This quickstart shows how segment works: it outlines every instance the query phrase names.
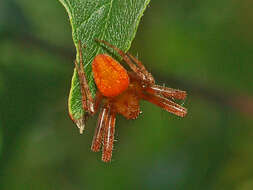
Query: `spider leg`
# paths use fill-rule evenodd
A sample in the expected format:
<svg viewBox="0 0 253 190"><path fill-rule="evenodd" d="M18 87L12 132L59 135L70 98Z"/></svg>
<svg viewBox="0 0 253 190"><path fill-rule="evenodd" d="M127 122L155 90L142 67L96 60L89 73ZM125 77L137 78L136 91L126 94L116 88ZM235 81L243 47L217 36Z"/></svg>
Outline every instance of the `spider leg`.
<svg viewBox="0 0 253 190"><path fill-rule="evenodd" d="M143 93L141 97L145 100L150 102L169 112L178 116L183 117L187 114L187 109L170 100L165 98L158 95L151 94L145 93Z"/></svg>
<svg viewBox="0 0 253 190"><path fill-rule="evenodd" d="M85 76L84 78L84 73L83 73L78 65L76 59L75 61L75 67L78 74L78 76L80 83L81 88L82 100L82 105L84 110L88 110L87 105L87 99L84 84L87 83Z"/></svg>
<svg viewBox="0 0 253 190"><path fill-rule="evenodd" d="M174 89L158 85L153 85L149 87L144 90L149 93L154 95L157 94L164 96L166 98L173 98L181 100L184 100L186 98L187 94L185 91L177 90L179 89Z"/></svg>
<svg viewBox="0 0 253 190"><path fill-rule="evenodd" d="M139 67L141 71L146 77L146 79L149 85L154 84L155 82L155 81L152 75L151 76L151 72L150 74L142 63L141 61L140 61L135 57L129 53L127 51L127 54Z"/></svg>
<svg viewBox="0 0 253 190"><path fill-rule="evenodd" d="M128 55L123 52L123 51L111 44L103 40L100 40L96 39L96 41L104 44L110 47L116 51L124 60L129 66L136 74L141 80L147 83L150 83L146 81L149 81L148 76L146 76L146 74L142 72L143 69L139 67L136 66L131 60L128 56Z"/></svg>
<svg viewBox="0 0 253 190"><path fill-rule="evenodd" d="M109 108L104 106L105 107L101 108L100 114L99 114L97 126L95 130L95 132L92 143L91 150L95 152L98 152L100 149L102 142L103 135L105 128L107 124L107 122L109 115Z"/></svg>
<svg viewBox="0 0 253 190"><path fill-rule="evenodd" d="M105 127L104 134L104 138L103 142L104 144L103 146L102 161L107 162L109 162L111 160L113 147L114 139L115 128L116 114L115 112L110 110L109 117L107 121L107 123Z"/></svg>
<svg viewBox="0 0 253 190"><path fill-rule="evenodd" d="M86 111L88 111L89 114L94 114L96 110L94 108L94 101L92 97L92 95L90 91L86 77L83 68L84 70L83 64L83 60L81 47L81 43L79 40L78 44L79 50L79 66L76 60L75 63L75 65L78 75L80 83L81 88L82 100L83 109Z"/></svg>
<svg viewBox="0 0 253 190"><path fill-rule="evenodd" d="M79 66L76 60L75 61L75 66L78 76L80 82L80 86L82 98L82 102L83 110L86 111L87 111L82 118L76 120L71 116L70 116L73 121L75 122L78 127L80 131L80 134L82 134L85 127L85 122L87 119L89 114L95 114L98 108L102 98L102 96L98 91L96 94L95 100L93 100L92 95L89 88L87 80L85 74L83 64L83 60L81 47L81 43L79 40L78 44L79 50Z"/></svg>
<svg viewBox="0 0 253 190"><path fill-rule="evenodd" d="M142 71L147 71L145 67L142 63L141 61L140 61L135 57L128 52L126 54L140 67Z"/></svg>

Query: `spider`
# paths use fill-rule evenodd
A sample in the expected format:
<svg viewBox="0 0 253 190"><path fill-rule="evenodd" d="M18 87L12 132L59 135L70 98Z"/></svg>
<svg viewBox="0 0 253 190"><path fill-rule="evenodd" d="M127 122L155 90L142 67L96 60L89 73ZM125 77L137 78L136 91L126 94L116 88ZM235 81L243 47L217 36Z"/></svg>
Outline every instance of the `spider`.
<svg viewBox="0 0 253 190"><path fill-rule="evenodd" d="M123 115L127 119L136 119L139 115L141 111L140 110L139 101L142 99L152 103L169 112L178 116L183 117L187 114L187 109L172 101L174 99L182 100L186 98L186 92L179 90L156 85L153 77L146 69L140 61L129 53L125 53L121 50L107 42L103 40L95 40L99 43L101 43L115 50L123 59L127 63L131 70L132 71L128 71L115 60L107 54L100 54L95 57L92 63L92 70L94 79L98 90L97 90L95 98L92 97L85 75L81 48L81 43L79 40L79 64L75 60L75 65L80 82L82 98L82 104L83 108L87 113L89 115L94 115L100 107L100 112L98 117L98 121L92 143L91 147L91 151L98 152L100 149L103 145L102 156L102 161L107 162L111 161L114 138L116 115L119 114ZM80 134L84 128L80 128Z"/></svg>

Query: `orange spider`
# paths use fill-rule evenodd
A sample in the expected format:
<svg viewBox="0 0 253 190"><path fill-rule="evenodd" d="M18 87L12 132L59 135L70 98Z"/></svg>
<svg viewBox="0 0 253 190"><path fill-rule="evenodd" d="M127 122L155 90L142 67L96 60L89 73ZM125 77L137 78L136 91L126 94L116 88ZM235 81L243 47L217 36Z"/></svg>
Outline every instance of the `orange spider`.
<svg viewBox="0 0 253 190"><path fill-rule="evenodd" d="M131 69L132 71L125 70L118 62L108 55L104 54L100 54L95 57L92 64L92 71L98 90L95 99L93 99L86 79L84 71L81 47L81 43L79 41L79 50L80 64L79 66L75 60L75 65L80 82L83 108L88 114L93 115L95 114L101 103L101 110L99 114L98 121L92 143L91 150L95 152L99 151L103 143L102 161L107 162L111 160L114 138L116 114L120 114L129 119L136 119L140 113L139 101L142 99L150 102L160 107L165 110L178 116L183 117L187 114L187 109L170 100L173 99L178 99L182 100L186 98L186 92L183 91L156 85L153 77L146 69L143 64L129 53L125 53L121 50L105 41L101 40L95 40L112 48L121 56ZM79 130L82 132L83 128Z"/></svg>

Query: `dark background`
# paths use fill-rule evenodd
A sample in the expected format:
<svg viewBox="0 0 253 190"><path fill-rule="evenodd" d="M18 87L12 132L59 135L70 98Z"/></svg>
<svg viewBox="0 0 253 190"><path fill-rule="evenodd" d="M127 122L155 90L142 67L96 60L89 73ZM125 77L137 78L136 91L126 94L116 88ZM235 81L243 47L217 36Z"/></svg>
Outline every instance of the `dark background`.
<svg viewBox="0 0 253 190"><path fill-rule="evenodd" d="M67 102L75 55L67 13L61 4L56 0L33 1L29 0L5 0L0 2L0 190L59 189L63 190L92 189L140 189L207 190L211 189L234 190L253 190L253 92L253 0L152 0L145 13L130 51L140 58L161 84L187 91L189 95L184 105L189 111L187 117L182 119L165 112L147 102L142 102L142 115L136 120L128 121L121 117L117 117L116 140L112 163L106 164L101 162L101 153L94 153L89 150L96 123L96 116L89 121L85 132L82 136L67 115Z"/></svg>

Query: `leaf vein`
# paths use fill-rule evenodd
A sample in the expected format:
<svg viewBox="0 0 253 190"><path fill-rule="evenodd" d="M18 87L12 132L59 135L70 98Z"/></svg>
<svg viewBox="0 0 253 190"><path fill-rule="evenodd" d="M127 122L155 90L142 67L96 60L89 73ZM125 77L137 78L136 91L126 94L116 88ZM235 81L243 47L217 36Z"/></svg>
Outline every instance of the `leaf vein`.
<svg viewBox="0 0 253 190"><path fill-rule="evenodd" d="M96 8L98 9L93 12L92 11L92 15L91 13L88 18L81 22L80 25L77 26L77 28L79 28L85 23L89 21L95 13L99 12L102 8L111 3L109 2L105 4L104 4L98 8Z"/></svg>
<svg viewBox="0 0 253 190"><path fill-rule="evenodd" d="M107 28L108 26L108 22L110 14L111 14L112 6L114 0L111 0L110 5L110 7L107 15L104 29L102 34L101 39L103 39ZM100 48L101 50L101 47Z"/></svg>

